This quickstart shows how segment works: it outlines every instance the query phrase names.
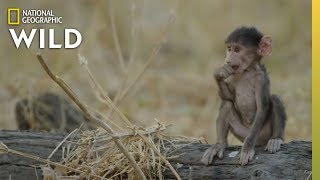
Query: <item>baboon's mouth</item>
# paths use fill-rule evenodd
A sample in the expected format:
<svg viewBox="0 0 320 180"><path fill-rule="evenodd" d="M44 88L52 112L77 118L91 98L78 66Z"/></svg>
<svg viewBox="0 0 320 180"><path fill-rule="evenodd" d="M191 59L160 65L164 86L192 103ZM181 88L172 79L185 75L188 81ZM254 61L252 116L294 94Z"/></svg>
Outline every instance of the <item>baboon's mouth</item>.
<svg viewBox="0 0 320 180"><path fill-rule="evenodd" d="M234 66L230 66L232 67L235 72L239 67L238 65L232 65Z"/></svg>

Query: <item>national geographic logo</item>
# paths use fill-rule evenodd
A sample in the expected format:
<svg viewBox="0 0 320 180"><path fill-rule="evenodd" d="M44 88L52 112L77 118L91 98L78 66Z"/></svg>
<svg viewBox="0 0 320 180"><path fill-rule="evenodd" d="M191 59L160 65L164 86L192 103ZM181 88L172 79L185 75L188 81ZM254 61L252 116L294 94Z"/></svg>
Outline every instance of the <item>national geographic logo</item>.
<svg viewBox="0 0 320 180"><path fill-rule="evenodd" d="M26 24L61 24L62 22L62 17L60 16L55 16L52 10L36 9L21 10L21 12L19 8L8 8L7 12L8 16L8 25L19 25L21 20L21 23Z"/></svg>
<svg viewBox="0 0 320 180"><path fill-rule="evenodd" d="M7 13L7 19L8 25L19 25L20 23L20 9L18 8L8 8Z"/></svg>
<svg viewBox="0 0 320 180"><path fill-rule="evenodd" d="M73 49L79 46L82 41L82 37L80 32L76 29L64 29L64 43L60 42L56 43L55 38L55 29L33 29L28 33L26 33L25 29L21 29L20 33L17 33L15 28L9 28L10 34L17 49L18 49L23 41L28 49L32 43L35 36L38 32L39 38L39 48L42 49L46 48L53 49L58 49L62 48L69 49ZM17 8L7 8L7 24L10 26L14 26L22 24L62 24L62 16L56 16L53 12L53 10L37 9L26 9L28 10ZM48 40L45 39L48 35Z"/></svg>

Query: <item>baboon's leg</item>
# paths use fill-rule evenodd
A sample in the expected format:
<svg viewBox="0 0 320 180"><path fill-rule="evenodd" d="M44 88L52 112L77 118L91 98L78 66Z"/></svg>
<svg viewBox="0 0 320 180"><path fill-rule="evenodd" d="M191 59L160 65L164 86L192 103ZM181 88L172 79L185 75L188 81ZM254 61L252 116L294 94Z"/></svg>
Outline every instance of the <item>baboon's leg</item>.
<svg viewBox="0 0 320 180"><path fill-rule="evenodd" d="M202 157L201 162L205 164L206 165L208 165L212 163L214 157L217 156L220 158L224 157L223 156L224 150L228 144L227 139L229 131L229 125L225 118L229 113L230 109L226 106L228 101L223 100L220 107L219 114L216 121L217 142L217 143L213 145L205 151L205 152Z"/></svg>
<svg viewBox="0 0 320 180"><path fill-rule="evenodd" d="M287 118L284 105L280 97L275 95L271 95L272 113L271 111L272 115L271 115L269 120L272 124L272 137L268 142L266 149L267 150L272 153L277 151L280 150L281 144L283 144L284 140L284 131Z"/></svg>
<svg viewBox="0 0 320 180"><path fill-rule="evenodd" d="M224 108L228 109L228 113L225 113L225 116L220 118L226 119L224 120L228 122L228 123L230 127L230 130L233 134L236 137L241 141L243 142L245 138L249 135L250 129L252 127L246 127L240 117L234 105L231 101L225 101ZM259 134L256 143L257 146L264 145L266 145L268 141L271 137L272 135L271 122L265 122L262 129Z"/></svg>

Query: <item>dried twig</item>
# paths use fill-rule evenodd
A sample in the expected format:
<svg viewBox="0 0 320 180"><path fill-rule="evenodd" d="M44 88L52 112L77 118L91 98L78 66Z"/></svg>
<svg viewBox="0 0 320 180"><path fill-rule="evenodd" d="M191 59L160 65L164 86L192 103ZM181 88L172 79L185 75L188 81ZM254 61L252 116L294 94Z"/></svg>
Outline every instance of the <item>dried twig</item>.
<svg viewBox="0 0 320 180"><path fill-rule="evenodd" d="M92 121L95 122L101 127L109 133L114 135L114 133L110 126L109 126L104 122L91 114L85 104L81 102L77 96L73 91L64 81L64 80L52 73L48 66L47 66L45 62L40 54L37 55L38 60L43 68L53 81L57 83L66 93L77 105L82 111L87 118ZM125 147L119 139L115 138L113 138L113 139L115 143L118 147L128 159L138 176L142 179L146 179L146 178L139 166L137 164L132 156Z"/></svg>
<svg viewBox="0 0 320 180"><path fill-rule="evenodd" d="M74 130L65 137L58 145L52 152L48 157L47 160L50 160L51 158L54 154L61 146L69 137L79 130L78 128Z"/></svg>
<svg viewBox="0 0 320 180"><path fill-rule="evenodd" d="M125 67L124 60L122 53L122 52L119 41L117 32L114 20L114 11L111 5L111 3L109 3L110 8L109 13L110 11L109 17L110 15L110 19L112 31L112 35L116 49L118 56L118 57L121 67L122 72L125 76L127 72Z"/></svg>
<svg viewBox="0 0 320 180"><path fill-rule="evenodd" d="M162 29L158 38L155 42L155 44L151 53L145 64L144 64L142 68L135 77L129 84L129 85L122 90L122 89L119 90L115 97L114 101L113 101L115 105L118 105L121 101L127 94L129 91L136 83L141 77L149 66L150 66L155 57L158 53L161 47L161 44L165 36L166 36L167 30L169 26L175 19L175 17L173 13L172 13L169 18L167 23L166 24ZM107 117L111 117L113 112L115 112L111 109L110 109ZM125 79L124 83L126 83L127 78L123 78Z"/></svg>
<svg viewBox="0 0 320 180"><path fill-rule="evenodd" d="M131 122L130 122L124 114L117 108L109 97L105 92L102 87L92 73L87 64L87 61L83 56L79 55L80 62L82 67L86 70L89 76L92 83L93 83L94 89L96 89L97 90L99 94L102 99L102 101L108 105L110 109L113 109L119 116L128 126L132 126Z"/></svg>
<svg viewBox="0 0 320 180"><path fill-rule="evenodd" d="M171 124L168 125L164 126L163 126L159 128L154 128L156 127L150 128L145 128L144 131L140 132L139 133L143 135L151 134L162 131L166 130L170 125L171 127ZM128 136L132 136L137 135L136 132L132 132L130 133L123 133L114 135L114 138L122 138ZM105 141L111 140L111 137L109 136L106 137L96 138L94 142L99 143Z"/></svg>
<svg viewBox="0 0 320 180"><path fill-rule="evenodd" d="M135 0L131 0L132 5L131 6L131 37L132 39L131 44L131 48L129 62L127 63L127 67L130 67L131 64L134 60L135 58L136 48L137 50L136 46L137 34L137 30L136 13L136 7Z"/></svg>

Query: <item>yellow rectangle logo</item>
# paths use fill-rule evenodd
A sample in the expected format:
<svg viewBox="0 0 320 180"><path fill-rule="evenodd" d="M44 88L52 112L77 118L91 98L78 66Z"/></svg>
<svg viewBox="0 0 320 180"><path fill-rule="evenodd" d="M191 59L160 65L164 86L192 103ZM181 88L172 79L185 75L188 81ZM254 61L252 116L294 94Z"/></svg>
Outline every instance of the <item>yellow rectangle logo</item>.
<svg viewBox="0 0 320 180"><path fill-rule="evenodd" d="M18 8L9 8L7 9L8 23L7 21L8 25L19 25L20 23L20 9ZM14 16L11 15L14 15L15 12L15 15L16 13L15 18L17 19L13 20L14 18Z"/></svg>

